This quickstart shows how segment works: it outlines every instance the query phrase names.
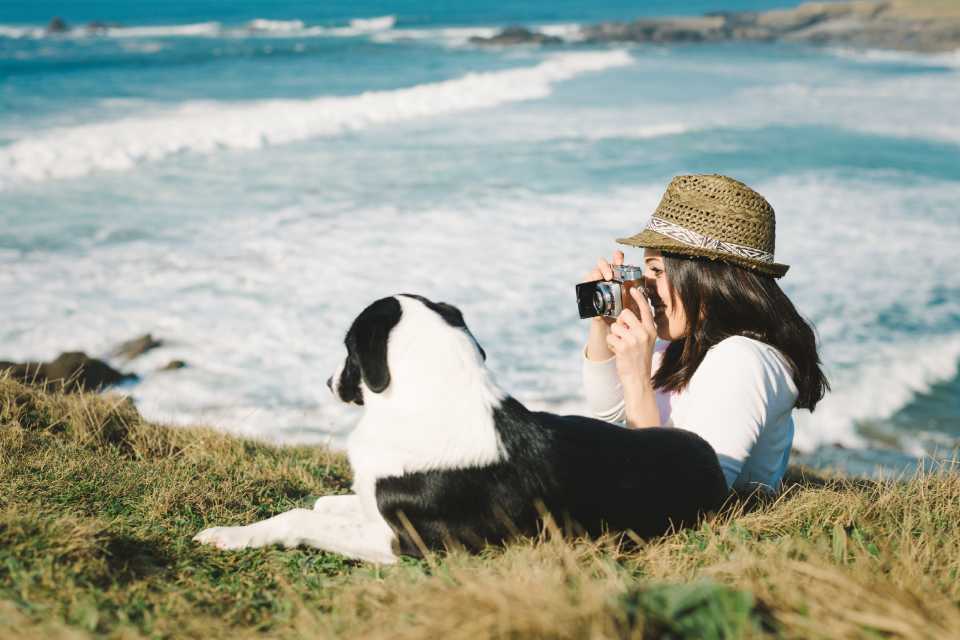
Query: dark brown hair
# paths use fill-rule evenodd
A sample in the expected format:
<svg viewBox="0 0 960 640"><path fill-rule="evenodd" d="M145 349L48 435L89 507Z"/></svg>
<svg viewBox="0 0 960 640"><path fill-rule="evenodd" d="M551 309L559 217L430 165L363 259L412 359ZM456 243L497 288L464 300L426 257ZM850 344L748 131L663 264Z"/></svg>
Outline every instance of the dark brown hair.
<svg viewBox="0 0 960 640"><path fill-rule="evenodd" d="M791 365L793 378L799 392L795 407L813 410L830 387L821 369L814 329L799 313L773 277L722 261L688 257L664 252L663 256L666 276L673 289L674 305L679 300L686 314L688 330L685 338L671 342L653 379L655 388L676 391L684 389L711 347L728 337L740 335L758 340L777 348Z"/></svg>

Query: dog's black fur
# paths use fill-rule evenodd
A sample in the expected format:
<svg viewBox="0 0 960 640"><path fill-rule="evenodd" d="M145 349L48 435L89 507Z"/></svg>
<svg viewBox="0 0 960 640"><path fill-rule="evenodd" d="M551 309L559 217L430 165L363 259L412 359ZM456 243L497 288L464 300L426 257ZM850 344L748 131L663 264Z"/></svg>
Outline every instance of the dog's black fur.
<svg viewBox="0 0 960 640"><path fill-rule="evenodd" d="M713 447L696 434L676 428L627 429L595 419L530 411L509 395L494 412L493 422L506 454L505 459L485 466L425 471L380 478L376 482L376 501L381 514L397 535L400 554L420 556L423 549L438 550L457 545L475 551L490 543L501 543L519 535L536 535L545 512L569 532L596 536L604 532L629 530L646 539L676 528L693 525L706 513L720 508L729 493ZM403 310L395 297L378 300L359 315L347 334L348 361L340 380L340 397L363 399L359 384L361 376L371 391L382 392L390 383L386 357L389 332L399 322ZM413 295L455 327L468 332L461 313L454 307Z"/></svg>

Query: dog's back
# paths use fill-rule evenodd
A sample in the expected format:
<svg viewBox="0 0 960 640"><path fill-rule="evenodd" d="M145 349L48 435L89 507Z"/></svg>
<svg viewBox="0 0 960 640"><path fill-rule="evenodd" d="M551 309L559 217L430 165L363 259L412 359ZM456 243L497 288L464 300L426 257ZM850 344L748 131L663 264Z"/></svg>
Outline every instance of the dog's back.
<svg viewBox="0 0 960 640"><path fill-rule="evenodd" d="M484 466L424 471L379 479L375 485L379 510L396 533L401 553L419 555L424 550L460 545L475 551L488 543L499 543L521 535L535 535L545 510L567 531L597 535L605 531L630 530L643 537L659 536L672 528L693 525L704 513L718 509L727 497L727 487L713 448L698 436L684 430L668 428L626 429L590 418L531 412L509 396L495 412L494 421L507 455L504 460Z"/></svg>

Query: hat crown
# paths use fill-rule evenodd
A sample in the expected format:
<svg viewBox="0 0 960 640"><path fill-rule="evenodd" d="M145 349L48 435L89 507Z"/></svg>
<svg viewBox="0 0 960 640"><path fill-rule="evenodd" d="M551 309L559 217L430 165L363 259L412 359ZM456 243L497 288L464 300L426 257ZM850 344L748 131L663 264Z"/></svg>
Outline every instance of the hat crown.
<svg viewBox="0 0 960 640"><path fill-rule="evenodd" d="M670 182L654 216L708 237L774 254L775 246L775 214L772 207L763 196L741 182L725 176L714 174L677 176Z"/></svg>

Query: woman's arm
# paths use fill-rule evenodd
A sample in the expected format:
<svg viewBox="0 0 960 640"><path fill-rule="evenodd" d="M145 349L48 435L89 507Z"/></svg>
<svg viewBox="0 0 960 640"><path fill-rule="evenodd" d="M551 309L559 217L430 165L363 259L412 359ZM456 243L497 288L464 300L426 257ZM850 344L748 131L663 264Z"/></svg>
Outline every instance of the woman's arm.
<svg viewBox="0 0 960 640"><path fill-rule="evenodd" d="M614 356L613 352L608 348L607 342L607 338L610 332L609 325L605 318L597 316L591 319L586 349L586 356L588 360L596 362L603 362L608 360Z"/></svg>
<svg viewBox="0 0 960 640"><path fill-rule="evenodd" d="M625 419L625 408L623 388L617 373L615 360L612 352L606 360L598 361L591 359L588 354L589 345L583 350L582 363L582 376L584 392L592 416L598 419L615 423L623 423ZM603 349L608 350L605 343Z"/></svg>
<svg viewBox="0 0 960 640"><path fill-rule="evenodd" d="M615 354L617 373L623 389L626 426L634 428L660 426L660 417L652 382L652 358L657 335L657 331L649 305L643 296L635 287L630 290L636 304L637 314L625 308L611 327L607 340L607 346Z"/></svg>
<svg viewBox="0 0 960 640"><path fill-rule="evenodd" d="M589 332L584 352L582 371L584 391L591 413L596 418L610 422L623 422L625 417L623 390L618 376L613 353L607 345L607 338L610 333L610 325L616 320L598 315L590 320ZM611 280L613 276L611 264L600 258L595 268L585 276L584 281ZM618 250L613 253L612 265L622 265L625 255Z"/></svg>
<svg viewBox="0 0 960 640"><path fill-rule="evenodd" d="M650 377L644 379L632 379L622 380L624 395L624 403L626 426L633 428L640 428L660 426L660 415L655 398L655 394Z"/></svg>

